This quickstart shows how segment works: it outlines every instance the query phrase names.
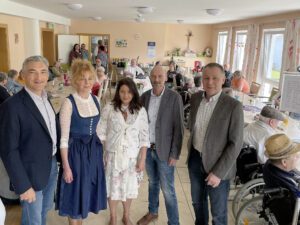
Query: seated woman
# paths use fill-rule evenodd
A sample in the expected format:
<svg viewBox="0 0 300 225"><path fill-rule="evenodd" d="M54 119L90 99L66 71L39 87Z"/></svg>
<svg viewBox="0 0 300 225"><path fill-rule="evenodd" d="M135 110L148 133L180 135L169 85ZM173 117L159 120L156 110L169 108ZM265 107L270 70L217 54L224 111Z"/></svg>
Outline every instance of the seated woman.
<svg viewBox="0 0 300 225"><path fill-rule="evenodd" d="M263 177L267 188L276 188L281 187L290 190L293 196L295 200L300 193L298 189L298 185L297 181L300 177L296 169L297 164L298 166L300 155L300 144L295 143L290 140L285 134L276 134L267 139L265 143L265 155L269 158L265 164L263 168ZM291 221L293 212L291 212L290 218L285 218ZM294 201L291 202L292 206L292 210L294 207ZM278 220L277 216L275 215L277 220ZM283 224L282 222L278 224Z"/></svg>
<svg viewBox="0 0 300 225"><path fill-rule="evenodd" d="M180 87L183 82L183 78L182 74L178 72L178 66L174 63L176 62L172 61L169 64L169 70L167 72L167 81L166 83L168 88L172 88L173 86L173 81L175 78L176 82L176 86Z"/></svg>
<svg viewBox="0 0 300 225"><path fill-rule="evenodd" d="M233 78L231 82L231 87L232 89L240 91L244 93L249 93L250 91L250 87L247 81L242 74L241 71L238 70L233 73Z"/></svg>
<svg viewBox="0 0 300 225"><path fill-rule="evenodd" d="M92 94L98 96L99 92L100 89L103 83L103 81L107 79L107 76L105 75L105 71L104 67L98 67L96 70L96 80L92 88Z"/></svg>

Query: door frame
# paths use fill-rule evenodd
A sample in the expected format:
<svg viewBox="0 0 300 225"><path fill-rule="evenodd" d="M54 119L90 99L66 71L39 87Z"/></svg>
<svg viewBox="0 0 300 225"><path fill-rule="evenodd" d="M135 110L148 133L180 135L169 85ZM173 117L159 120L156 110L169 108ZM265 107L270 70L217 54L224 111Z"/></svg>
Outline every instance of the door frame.
<svg viewBox="0 0 300 225"><path fill-rule="evenodd" d="M56 51L55 36L54 29L45 28L41 28L41 49L44 54L43 49L43 33L44 31L48 32L52 32L53 42L53 48L54 54L53 56L54 62L57 60ZM48 65L51 66L53 65Z"/></svg>
<svg viewBox="0 0 300 225"><path fill-rule="evenodd" d="M8 70L9 70L11 65L10 61L10 57L9 44L9 40L8 29L8 25L6 24L1 24L0 22L0 28L4 28L5 29L6 37L6 46L7 58Z"/></svg>

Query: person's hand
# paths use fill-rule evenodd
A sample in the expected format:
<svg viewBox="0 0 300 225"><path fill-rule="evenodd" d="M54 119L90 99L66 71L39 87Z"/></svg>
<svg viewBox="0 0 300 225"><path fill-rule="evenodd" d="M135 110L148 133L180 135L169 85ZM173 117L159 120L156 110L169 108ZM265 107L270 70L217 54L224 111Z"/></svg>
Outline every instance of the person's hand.
<svg viewBox="0 0 300 225"><path fill-rule="evenodd" d="M136 172L140 172L144 171L145 167L145 159L139 159L136 165Z"/></svg>
<svg viewBox="0 0 300 225"><path fill-rule="evenodd" d="M26 202L31 203L35 201L36 199L35 190L34 192L33 188L31 188L29 189L25 192L20 195L20 200L23 201L28 201Z"/></svg>
<svg viewBox="0 0 300 225"><path fill-rule="evenodd" d="M73 181L73 177L72 170L71 171L70 167L67 167L63 169L63 177L66 183L71 183Z"/></svg>
<svg viewBox="0 0 300 225"><path fill-rule="evenodd" d="M168 165L171 166L175 166L177 161L177 160L171 157L170 157L168 161Z"/></svg>
<svg viewBox="0 0 300 225"><path fill-rule="evenodd" d="M207 185L209 185L213 187L214 188L218 187L221 181L221 179L215 175L214 175L211 171L205 180L207 183Z"/></svg>

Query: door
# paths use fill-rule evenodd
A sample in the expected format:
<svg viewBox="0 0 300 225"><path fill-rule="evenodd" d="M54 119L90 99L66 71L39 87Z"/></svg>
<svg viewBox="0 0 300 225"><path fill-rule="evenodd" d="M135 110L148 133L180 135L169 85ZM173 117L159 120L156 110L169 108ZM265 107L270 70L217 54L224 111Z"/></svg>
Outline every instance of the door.
<svg viewBox="0 0 300 225"><path fill-rule="evenodd" d="M42 29L42 55L49 61L49 65L53 65L55 61L55 44L54 31L51 29Z"/></svg>
<svg viewBox="0 0 300 225"><path fill-rule="evenodd" d="M1 48L0 55L0 71L3 72L8 72L10 66L9 57L9 49L8 34L8 30L7 25L0 24L0 50Z"/></svg>

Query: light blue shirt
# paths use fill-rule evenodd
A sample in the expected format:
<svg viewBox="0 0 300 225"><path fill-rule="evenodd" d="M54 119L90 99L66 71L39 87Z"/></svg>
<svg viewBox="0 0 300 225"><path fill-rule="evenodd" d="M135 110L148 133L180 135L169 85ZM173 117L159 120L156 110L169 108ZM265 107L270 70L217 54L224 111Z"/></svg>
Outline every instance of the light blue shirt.
<svg viewBox="0 0 300 225"><path fill-rule="evenodd" d="M56 124L55 113L48 99L46 91L43 91L42 96L39 96L34 93L31 91L25 86L25 89L28 93L34 102L41 114L47 126L49 133L50 133L53 145L53 154L54 156L57 150L57 149L56 145L57 141Z"/></svg>
<svg viewBox="0 0 300 225"><path fill-rule="evenodd" d="M8 78L6 86L8 91L9 92L13 94L15 94L20 91L23 87L23 86L19 84L15 81L10 78Z"/></svg>

